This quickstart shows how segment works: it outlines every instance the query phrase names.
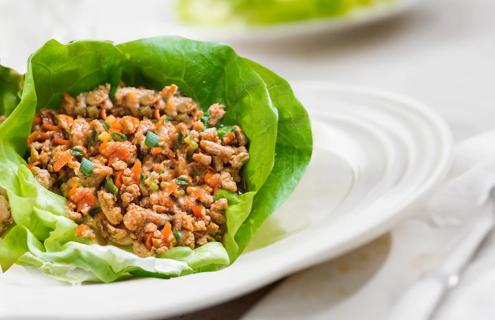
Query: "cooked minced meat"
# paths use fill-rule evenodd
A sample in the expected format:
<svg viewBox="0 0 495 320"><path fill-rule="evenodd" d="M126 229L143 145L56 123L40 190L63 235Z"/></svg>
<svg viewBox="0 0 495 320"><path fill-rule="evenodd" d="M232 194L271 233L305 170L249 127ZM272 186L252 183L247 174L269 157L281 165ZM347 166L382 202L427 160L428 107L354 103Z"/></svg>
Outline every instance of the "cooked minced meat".
<svg viewBox="0 0 495 320"><path fill-rule="evenodd" d="M0 235L5 231L12 222L11 214L8 200L7 195L4 188L0 188Z"/></svg>
<svg viewBox="0 0 495 320"><path fill-rule="evenodd" d="M243 183L240 171L249 158L246 137L239 126L224 126L220 124L226 112L223 104L213 104L205 115L192 99L181 95L175 85L166 86L160 91L130 87L118 87L113 101L109 98L110 86L106 85L89 92L82 93L75 97L65 94L59 113L48 109L40 111L34 119L32 132L28 138L29 150L29 167L41 184L67 198L67 215L79 224L76 230L76 236L132 247L135 253L141 256L159 254L175 246L187 246L194 248L210 241L220 241L225 231L227 199L215 197L216 190L223 189L233 192L241 192Z"/></svg>
<svg viewBox="0 0 495 320"><path fill-rule="evenodd" d="M0 187L0 234L1 236L12 222L11 214L8 200L7 195L4 189ZM5 116L0 116L0 124L5 120Z"/></svg>

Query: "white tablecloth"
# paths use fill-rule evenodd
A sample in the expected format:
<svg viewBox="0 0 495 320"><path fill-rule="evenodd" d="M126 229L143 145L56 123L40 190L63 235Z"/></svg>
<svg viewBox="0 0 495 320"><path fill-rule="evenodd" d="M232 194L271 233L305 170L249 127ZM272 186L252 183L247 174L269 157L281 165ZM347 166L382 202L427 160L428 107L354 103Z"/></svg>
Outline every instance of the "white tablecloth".
<svg viewBox="0 0 495 320"><path fill-rule="evenodd" d="M324 35L299 41L290 41L259 45L234 44L241 53L267 66L289 79L315 79L342 82L378 88L405 94L425 103L445 118L451 126L457 141L493 128L495 123L495 2L484 0L425 0L416 8L403 17L337 35ZM162 13L168 5L166 0L139 1L53 0L0 0L0 63L23 70L28 54L52 36L62 41L85 38L110 39L119 41L160 34L173 34L174 30L167 22L167 15ZM399 225L389 234L346 256L318 267L334 280L333 294L325 297L308 295L306 309L318 315L319 310L338 319L382 319L391 295L396 295L422 271L433 265L438 258L436 252L444 243L446 235L441 232L432 232L424 221L415 216ZM275 290L285 290L283 285ZM290 281L306 281L299 278ZM122 20L127 27L122 29Z"/></svg>

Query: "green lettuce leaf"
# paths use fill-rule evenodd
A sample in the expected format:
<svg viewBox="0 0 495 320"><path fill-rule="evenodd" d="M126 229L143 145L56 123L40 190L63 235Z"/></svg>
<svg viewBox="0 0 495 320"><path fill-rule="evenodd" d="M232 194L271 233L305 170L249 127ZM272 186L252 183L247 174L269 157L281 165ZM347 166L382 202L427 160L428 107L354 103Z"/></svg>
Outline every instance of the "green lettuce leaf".
<svg viewBox="0 0 495 320"><path fill-rule="evenodd" d="M0 115L8 116L17 105L20 99L19 94L21 88L23 76L19 74L13 70L6 67L0 65Z"/></svg>
<svg viewBox="0 0 495 320"><path fill-rule="evenodd" d="M263 79L268 89L273 105L278 109L278 134L277 138L275 164L271 173L264 185L255 196L249 218L245 220L235 236L241 252L246 247L249 241L262 224L288 197L293 191L302 177L311 157L313 147L310 120L306 110L294 95L288 82L264 67L252 61L245 60Z"/></svg>
<svg viewBox="0 0 495 320"><path fill-rule="evenodd" d="M215 270L229 264L237 258L258 226L286 199L297 183L311 155L311 131L306 112L293 95L287 83L266 69L240 57L227 45L176 38L160 37L133 41L115 46L109 42L81 41L63 45L54 40L49 41L30 58L21 99L18 105L0 129L0 186L7 190L15 225L0 242L0 264L4 270L15 262L32 265L57 278L68 282L97 281L108 282L131 276L172 277L194 272ZM57 108L64 92L74 94L91 89L101 84L109 83L115 88L120 81L133 86L141 85L157 89L172 83L177 84L183 93L195 99L204 110L217 101L226 105L227 115L223 121L225 125L239 124L249 139L250 159L243 171L248 191L241 195L219 192L230 201L227 213L227 231L222 242L212 242L194 250L184 247L174 248L156 258L140 258L122 248L96 245L74 236L75 223L65 215L65 199L42 187L32 175L23 158L27 149L26 142L34 115L41 108Z"/></svg>

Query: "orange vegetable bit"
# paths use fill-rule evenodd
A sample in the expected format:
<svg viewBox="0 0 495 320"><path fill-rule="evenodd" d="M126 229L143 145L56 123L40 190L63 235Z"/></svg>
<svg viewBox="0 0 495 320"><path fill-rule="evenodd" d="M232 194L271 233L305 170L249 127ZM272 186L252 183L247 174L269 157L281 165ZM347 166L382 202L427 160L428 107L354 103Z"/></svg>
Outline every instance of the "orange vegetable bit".
<svg viewBox="0 0 495 320"><path fill-rule="evenodd" d="M86 204L91 207L95 204L96 200L96 197L88 190L85 194L85 195L81 201L82 202L85 204Z"/></svg>
<svg viewBox="0 0 495 320"><path fill-rule="evenodd" d="M105 109L102 109L100 113L101 118L104 120L106 120L107 116L106 111Z"/></svg>
<svg viewBox="0 0 495 320"><path fill-rule="evenodd" d="M80 224L82 225L77 226L75 230L75 235L78 237L84 237L86 232L91 230L91 229L88 225L84 224Z"/></svg>
<svg viewBox="0 0 495 320"><path fill-rule="evenodd" d="M220 175L219 174L215 174L210 171L209 171L205 174L204 179L205 183L211 187L216 189L217 187L218 189L221 185Z"/></svg>
<svg viewBox="0 0 495 320"><path fill-rule="evenodd" d="M109 132L115 131L122 132L123 128L120 122L121 121L114 121L111 125L109 129Z"/></svg>
<svg viewBox="0 0 495 320"><path fill-rule="evenodd" d="M129 151L126 146L119 142L110 141L112 142L105 142L99 145L99 152L108 158L112 158L115 157L121 160L125 160L129 155Z"/></svg>
<svg viewBox="0 0 495 320"><path fill-rule="evenodd" d="M154 111L154 116L156 120L159 120L160 118L160 111L157 107Z"/></svg>
<svg viewBox="0 0 495 320"><path fill-rule="evenodd" d="M192 208L192 210L195 216L199 218L203 218L205 217L203 211L204 207L201 205L194 205Z"/></svg>
<svg viewBox="0 0 495 320"><path fill-rule="evenodd" d="M118 171L116 174L115 182L114 182L116 186L116 187L120 189L120 188L122 184L122 179L123 171Z"/></svg>
<svg viewBox="0 0 495 320"><path fill-rule="evenodd" d="M75 203L77 204L77 211L82 211L82 209L86 206L92 207L95 203L96 202L96 198L89 189L85 188L82 189L84 190L80 190L78 195L76 195L76 199Z"/></svg>
<svg viewBox="0 0 495 320"><path fill-rule="evenodd" d="M56 172L58 172L66 165L72 160L72 155L69 150L64 152L62 152L53 165L53 170Z"/></svg>
<svg viewBox="0 0 495 320"><path fill-rule="evenodd" d="M34 132L28 136L28 141L27 139L28 144L32 144L35 141L41 140L45 140L49 138L50 136L48 133L44 132Z"/></svg>
<svg viewBox="0 0 495 320"><path fill-rule="evenodd" d="M73 185L68 193L68 195L67 195L70 200L73 200L76 194L78 187L77 185Z"/></svg>
<svg viewBox="0 0 495 320"><path fill-rule="evenodd" d="M42 128L48 131L59 131L60 128L58 126L48 123L43 123L42 126Z"/></svg>
<svg viewBox="0 0 495 320"><path fill-rule="evenodd" d="M65 145L70 146L71 144L71 142L65 139L57 137L56 136L53 140L54 143L58 145Z"/></svg>
<svg viewBox="0 0 495 320"><path fill-rule="evenodd" d="M131 170L134 179L136 183L139 183L141 175L142 167L141 161L139 159L135 161L134 165Z"/></svg>
<svg viewBox="0 0 495 320"><path fill-rule="evenodd" d="M172 232L172 228L170 223L167 222L164 227L162 231L162 237L164 241L167 241L169 238Z"/></svg>
<svg viewBox="0 0 495 320"><path fill-rule="evenodd" d="M152 234L150 234L152 233L148 234L146 240L145 245L149 251L150 250L151 250L153 246L152 239Z"/></svg>
<svg viewBox="0 0 495 320"><path fill-rule="evenodd" d="M172 182L167 183L165 188L165 192L170 195L171 194L175 194L177 191L177 185L175 181L170 181Z"/></svg>
<svg viewBox="0 0 495 320"><path fill-rule="evenodd" d="M174 203L170 198L166 197L163 202L163 205L169 209L173 209L174 205Z"/></svg>
<svg viewBox="0 0 495 320"><path fill-rule="evenodd" d="M159 147L154 147L151 149L151 153L154 157L155 156L161 153L161 148Z"/></svg>

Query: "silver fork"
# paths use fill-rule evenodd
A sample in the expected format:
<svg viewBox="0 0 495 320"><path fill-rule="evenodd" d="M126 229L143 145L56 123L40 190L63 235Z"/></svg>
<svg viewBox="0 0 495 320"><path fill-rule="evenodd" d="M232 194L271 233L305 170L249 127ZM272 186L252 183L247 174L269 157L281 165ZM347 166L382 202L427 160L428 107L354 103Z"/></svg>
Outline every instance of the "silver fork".
<svg viewBox="0 0 495 320"><path fill-rule="evenodd" d="M443 262L430 272L426 273L414 284L408 289L393 308L389 316L389 320L429 320L433 318L440 308L449 292L457 286L466 268L483 246L483 244L495 227L495 219L492 207L480 213L473 216L474 220L467 229L465 234L456 244ZM495 199L495 188L491 188L490 193L489 200L493 203Z"/></svg>

